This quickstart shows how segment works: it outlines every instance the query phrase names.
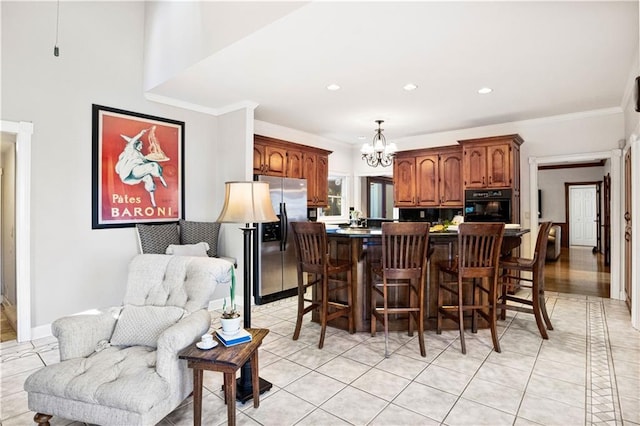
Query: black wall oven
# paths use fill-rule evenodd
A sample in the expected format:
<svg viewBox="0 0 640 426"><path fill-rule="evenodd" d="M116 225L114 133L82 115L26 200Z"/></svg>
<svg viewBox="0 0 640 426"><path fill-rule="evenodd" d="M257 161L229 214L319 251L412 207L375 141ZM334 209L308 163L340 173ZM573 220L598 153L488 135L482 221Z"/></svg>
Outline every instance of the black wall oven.
<svg viewBox="0 0 640 426"><path fill-rule="evenodd" d="M510 223L512 215L512 190L508 189L498 190L486 190L479 189L475 190L465 190L465 222L499 222Z"/></svg>

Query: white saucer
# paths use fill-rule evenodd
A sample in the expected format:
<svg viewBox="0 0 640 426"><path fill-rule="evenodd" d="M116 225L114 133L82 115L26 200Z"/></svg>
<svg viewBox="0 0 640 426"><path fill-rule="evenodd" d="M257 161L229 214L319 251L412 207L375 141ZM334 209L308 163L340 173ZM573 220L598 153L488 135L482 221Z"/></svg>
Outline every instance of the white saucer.
<svg viewBox="0 0 640 426"><path fill-rule="evenodd" d="M239 327L239 329L231 333L228 333L221 329L216 330L225 337L232 337L236 335L240 332L241 329Z"/></svg>
<svg viewBox="0 0 640 426"><path fill-rule="evenodd" d="M205 346L203 342L201 341L197 342L196 345L199 349L206 350L212 349L218 345L218 342L214 340L210 345Z"/></svg>

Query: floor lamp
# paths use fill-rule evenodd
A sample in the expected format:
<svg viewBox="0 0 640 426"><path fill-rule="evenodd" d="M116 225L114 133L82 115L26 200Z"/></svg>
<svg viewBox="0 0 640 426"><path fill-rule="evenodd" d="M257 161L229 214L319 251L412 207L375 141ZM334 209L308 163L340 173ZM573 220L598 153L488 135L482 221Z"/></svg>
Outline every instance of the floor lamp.
<svg viewBox="0 0 640 426"><path fill-rule="evenodd" d="M245 181L225 182L225 202L217 222L226 223L244 223L245 227L241 228L244 236L244 283L243 292L244 328L251 328L251 292L252 288L251 273L251 251L252 233L256 228L251 224L270 222L275 222L279 220L274 211L271 202L268 183L264 182ZM250 362L246 362L241 369L241 376L237 380L237 386L236 399L244 403L252 398L252 378ZM272 384L260 377L260 394L272 388Z"/></svg>

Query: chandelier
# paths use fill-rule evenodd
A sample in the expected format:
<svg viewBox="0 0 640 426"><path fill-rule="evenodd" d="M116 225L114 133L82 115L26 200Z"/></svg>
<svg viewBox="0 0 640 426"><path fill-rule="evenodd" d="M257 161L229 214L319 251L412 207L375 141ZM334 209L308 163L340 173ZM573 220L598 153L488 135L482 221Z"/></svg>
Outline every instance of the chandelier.
<svg viewBox="0 0 640 426"><path fill-rule="evenodd" d="M392 165L394 156L397 149L396 144L392 142L388 144L382 132L381 124L385 121L382 120L376 120L378 127L371 143L366 143L361 147L362 158L370 167L384 166L388 166Z"/></svg>

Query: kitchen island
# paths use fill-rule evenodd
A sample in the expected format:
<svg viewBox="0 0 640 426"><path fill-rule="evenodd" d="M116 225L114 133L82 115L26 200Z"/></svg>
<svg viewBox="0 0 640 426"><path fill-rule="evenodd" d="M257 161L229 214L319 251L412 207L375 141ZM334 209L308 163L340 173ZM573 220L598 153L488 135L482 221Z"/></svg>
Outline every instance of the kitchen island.
<svg viewBox="0 0 640 426"><path fill-rule="evenodd" d="M369 228L342 228L327 230L331 258L340 259L350 259L352 264L353 295L356 331L370 331L371 262L380 259L381 229ZM435 323L437 308L437 291L439 275L437 267L438 262L454 258L457 250L457 239L458 235L456 231L446 231L442 232L429 232L429 242L433 247L433 252L430 259L425 292L425 329L435 329ZM521 245L521 236L528 233L529 229L506 229L502 246L502 253L507 254ZM406 321L390 322L390 329L406 329ZM338 319L330 325L346 329L347 325L345 319Z"/></svg>

